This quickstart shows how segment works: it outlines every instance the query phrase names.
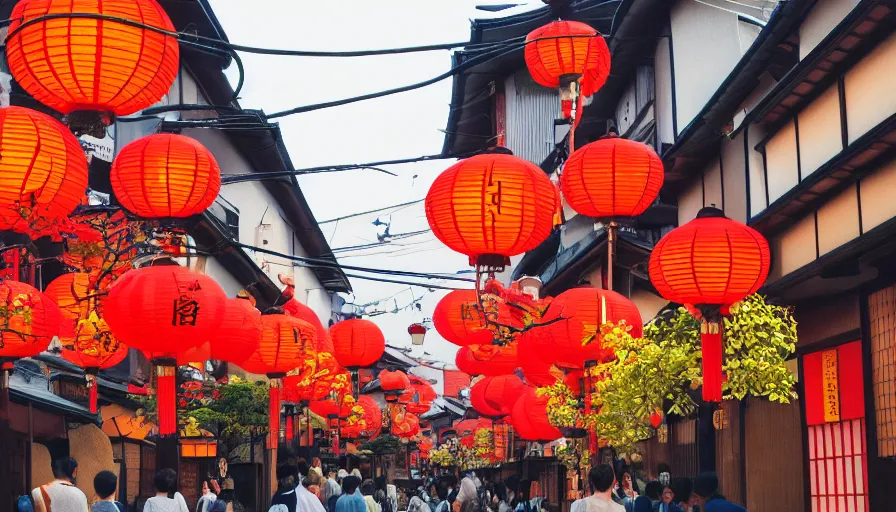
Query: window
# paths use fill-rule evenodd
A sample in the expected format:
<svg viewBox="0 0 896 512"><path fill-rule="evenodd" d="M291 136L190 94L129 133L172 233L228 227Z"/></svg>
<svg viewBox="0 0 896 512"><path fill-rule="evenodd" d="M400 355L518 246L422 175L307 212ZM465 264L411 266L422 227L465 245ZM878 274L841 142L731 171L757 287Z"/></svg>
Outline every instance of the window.
<svg viewBox="0 0 896 512"><path fill-rule="evenodd" d="M808 439L810 474L810 489L811 511L816 512L862 512L868 510L866 472L865 427L864 418L846 421L809 426Z"/></svg>

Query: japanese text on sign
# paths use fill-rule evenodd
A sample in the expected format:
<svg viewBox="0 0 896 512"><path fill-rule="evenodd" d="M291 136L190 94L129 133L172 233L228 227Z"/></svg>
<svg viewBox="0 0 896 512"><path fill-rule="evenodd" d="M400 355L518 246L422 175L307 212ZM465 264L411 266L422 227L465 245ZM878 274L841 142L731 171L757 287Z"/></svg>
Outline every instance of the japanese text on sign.
<svg viewBox="0 0 896 512"><path fill-rule="evenodd" d="M840 411L837 350L829 350L822 353L823 400L825 422L835 422L840 421Z"/></svg>

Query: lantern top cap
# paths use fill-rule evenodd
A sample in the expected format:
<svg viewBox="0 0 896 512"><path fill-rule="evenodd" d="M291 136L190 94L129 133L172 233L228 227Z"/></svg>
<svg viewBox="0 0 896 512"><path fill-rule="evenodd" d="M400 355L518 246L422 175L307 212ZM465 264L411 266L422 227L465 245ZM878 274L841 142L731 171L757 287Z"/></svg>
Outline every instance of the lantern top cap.
<svg viewBox="0 0 896 512"><path fill-rule="evenodd" d="M722 210L713 206L702 208L697 214L695 218L697 219L710 218L727 218Z"/></svg>

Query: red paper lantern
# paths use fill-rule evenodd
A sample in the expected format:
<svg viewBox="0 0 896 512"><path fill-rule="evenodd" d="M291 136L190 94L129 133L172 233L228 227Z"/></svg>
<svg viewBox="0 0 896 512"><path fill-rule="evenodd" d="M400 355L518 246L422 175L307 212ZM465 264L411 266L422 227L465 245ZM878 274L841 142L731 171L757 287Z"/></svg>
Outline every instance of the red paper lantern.
<svg viewBox="0 0 896 512"><path fill-rule="evenodd" d="M160 435L176 434L176 407L175 364L178 355L212 340L224 318L227 298L220 286L208 276L179 266L166 265L145 267L128 271L114 283L103 303L103 313L113 335L131 347L141 350L156 362L158 414Z"/></svg>
<svg viewBox="0 0 896 512"><path fill-rule="evenodd" d="M635 217L644 212L656 199L665 179L663 163L651 147L639 142L618 138L604 138L582 147L573 152L565 164L560 180L561 191L569 206L579 214L598 218Z"/></svg>
<svg viewBox="0 0 896 512"><path fill-rule="evenodd" d="M433 402L437 397L436 393L429 382L417 376L409 375L410 385L410 389L403 394L399 402L404 403L407 411L416 414L423 414L429 411Z"/></svg>
<svg viewBox="0 0 896 512"><path fill-rule="evenodd" d="M661 295L672 302L691 305L702 311L703 399L709 402L720 402L722 397L722 338L720 308L731 305L756 292L764 283L770 268L770 253L768 243L762 235L748 226L725 217L721 210L714 208L703 208L694 220L671 231L657 243L650 257L649 272L651 281Z"/></svg>
<svg viewBox="0 0 896 512"><path fill-rule="evenodd" d="M283 309L285 314L304 320L314 326L318 332L318 339L317 348L318 352L324 352L333 353L332 343L329 337L327 330L323 325L320 319L314 311L308 306L297 301L296 299L292 298L283 305Z"/></svg>
<svg viewBox="0 0 896 512"><path fill-rule="evenodd" d="M316 329L310 324L297 318L279 314L261 316L262 334L257 350L249 358L237 364L247 372L267 375L271 378L282 378L291 371L298 370L303 378L315 372L317 361L316 343L317 337Z"/></svg>
<svg viewBox="0 0 896 512"><path fill-rule="evenodd" d="M0 109L0 153L4 157L0 161L0 230L14 230L39 236L46 230L52 231L53 224L67 217L80 203L88 184L88 173L86 157L78 141L66 127L48 115L22 107L10 106Z"/></svg>
<svg viewBox="0 0 896 512"><path fill-rule="evenodd" d="M342 410L342 405L333 398L329 398L327 399L317 400L309 402L309 409L316 414L325 418L337 418Z"/></svg>
<svg viewBox="0 0 896 512"><path fill-rule="evenodd" d="M179 45L176 37L139 26L133 26L110 20L81 17L63 17L32 22L39 17L77 13L117 17L173 33L175 28L162 8L153 0L109 0L82 2L67 0L20 0L12 11L7 44L7 59L10 70L19 85L40 102L65 114L75 111L87 110L129 115L155 104L167 94L179 72Z"/></svg>
<svg viewBox="0 0 896 512"><path fill-rule="evenodd" d="M372 440L379 436L382 426L382 411L374 398L368 395L360 395L355 406L363 409L363 413L359 422L350 426L347 421L343 421L340 427L342 437L353 439L364 438Z"/></svg>
<svg viewBox="0 0 896 512"><path fill-rule="evenodd" d="M457 353L455 363L459 370L470 375L477 375L494 376L511 374L518 366L516 345L499 346L491 345L472 345L460 348Z"/></svg>
<svg viewBox="0 0 896 512"><path fill-rule="evenodd" d="M463 160L450 167L437 177L428 191L425 201L426 216L435 236L452 250L469 256L471 264L484 264L492 266L503 266L508 258L535 248L548 237L554 226L555 215L560 205L559 194L555 186L541 169L529 162L507 154L482 154Z"/></svg>
<svg viewBox="0 0 896 512"><path fill-rule="evenodd" d="M552 385L557 381L551 370L552 364L541 352L541 341L534 335L536 329L525 332L520 338L518 345L518 365L522 372L527 383L533 386L548 386Z"/></svg>
<svg viewBox="0 0 896 512"><path fill-rule="evenodd" d="M546 358L561 367L582 369L587 361L606 362L615 358L614 350L604 347L601 341L600 330L602 325L609 322L615 324L623 321L632 328L630 334L634 337L641 337L643 332L643 323L637 307L632 301L613 291L590 287L580 287L565 291L555 298L540 321L543 325L536 327L528 332L535 340L542 358Z"/></svg>
<svg viewBox="0 0 896 512"><path fill-rule="evenodd" d="M149 218L187 217L204 212L216 199L221 185L220 168L212 153L196 140L185 136L173 134L155 134L139 138L122 148L112 165L110 179L115 196L125 209L142 217Z"/></svg>
<svg viewBox="0 0 896 512"><path fill-rule="evenodd" d="M473 409L481 415L491 417L501 417L501 412L500 404L486 401L486 391L494 377L485 377L474 383L470 390L470 401Z"/></svg>
<svg viewBox="0 0 896 512"><path fill-rule="evenodd" d="M46 350L53 337L59 334L62 320L62 316L58 307L45 295L35 288L25 283L9 280L0 280L0 343L0 363L8 363L15 359L35 356Z"/></svg>
<svg viewBox="0 0 896 512"><path fill-rule="evenodd" d="M520 438L530 441L552 441L561 437L561 432L548 421L547 409L548 396L538 396L534 388L528 388L514 404L511 415L511 423Z"/></svg>
<svg viewBox="0 0 896 512"><path fill-rule="evenodd" d="M481 415L491 417L501 417L511 414L513 405L519 397L528 387L517 375L504 375L493 377L486 377L474 384L471 390L471 402L473 406Z"/></svg>
<svg viewBox="0 0 896 512"><path fill-rule="evenodd" d="M360 319L350 319L334 324L330 329L330 336L333 342L334 356L341 366L350 369L355 369L370 366L380 359L385 349L385 338L381 330L371 321Z"/></svg>
<svg viewBox="0 0 896 512"><path fill-rule="evenodd" d="M97 390L96 376L99 370L110 368L124 360L128 353L128 347L113 336L106 322L98 314L99 307L95 294L91 293L90 276L85 273L69 273L61 275L46 286L45 295L56 303L62 314L62 327L60 335L61 355L64 359L84 369L89 393L89 403L92 414L97 412Z"/></svg>
<svg viewBox="0 0 896 512"><path fill-rule="evenodd" d="M400 438L409 439L417 435L420 431L419 418L414 414L409 412L403 411L399 408L395 408L392 413L391 420L391 430L392 434Z"/></svg>
<svg viewBox="0 0 896 512"><path fill-rule="evenodd" d="M210 343L209 350L210 358L237 364L241 363L253 355L258 350L263 332L262 315L248 299L234 298L227 300L225 307L225 316L215 337Z"/></svg>
<svg viewBox="0 0 896 512"><path fill-rule="evenodd" d="M656 410L650 415L649 419L650 425L654 428L659 428L663 421L663 415L661 410Z"/></svg>
<svg viewBox="0 0 896 512"><path fill-rule="evenodd" d="M410 382L408 376L404 372L396 370L396 371L383 370L377 375L382 389L385 393L400 394L410 387Z"/></svg>
<svg viewBox="0 0 896 512"><path fill-rule="evenodd" d="M455 290L450 292L439 301L434 310L432 317L433 323L438 333L447 341L460 346L490 344L493 340L493 334L488 328L479 306L475 290Z"/></svg>
<svg viewBox="0 0 896 512"><path fill-rule="evenodd" d="M584 95L589 96L604 84L609 74L611 61L609 49L603 37L589 25L573 21L555 21L534 30L527 35L524 55L527 67L534 81L543 86L553 88L561 87L561 78L577 79L587 72L592 89Z"/></svg>

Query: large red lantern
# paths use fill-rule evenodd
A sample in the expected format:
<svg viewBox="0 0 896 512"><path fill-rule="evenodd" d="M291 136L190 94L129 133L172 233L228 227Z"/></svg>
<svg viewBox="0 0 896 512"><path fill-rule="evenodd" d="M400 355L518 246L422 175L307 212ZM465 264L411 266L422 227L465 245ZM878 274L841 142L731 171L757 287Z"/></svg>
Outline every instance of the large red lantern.
<svg viewBox="0 0 896 512"><path fill-rule="evenodd" d="M391 420L391 430L392 434L400 438L409 439L417 435L420 431L419 419L415 414L401 410L400 408L395 408L392 413Z"/></svg>
<svg viewBox="0 0 896 512"><path fill-rule="evenodd" d="M302 379L314 373L317 359L316 354L317 332L313 325L297 318L281 314L261 316L262 336L256 352L243 362L239 366L250 373L265 374L269 379L269 447L275 447L278 441L280 426L280 398L283 379L287 373L297 370Z"/></svg>
<svg viewBox="0 0 896 512"><path fill-rule="evenodd" d="M227 298L220 285L208 276L176 265L162 265L130 270L115 282L103 304L104 317L114 336L131 347L141 350L154 360L156 367L160 435L176 434L175 379L175 366L178 355L212 340L224 319Z"/></svg>
<svg viewBox="0 0 896 512"><path fill-rule="evenodd" d="M352 370L373 365L382 355L385 349L385 338L381 330L371 321L360 319L350 319L334 324L330 329L330 336L333 342L334 356L341 366Z"/></svg>
<svg viewBox="0 0 896 512"><path fill-rule="evenodd" d="M527 35L524 55L527 67L534 81L543 86L553 88L561 87L564 80L576 80L587 72L594 88L584 95L590 95L602 86L609 74L611 61L609 49L604 39L595 29L584 23L572 21L555 21L534 30Z"/></svg>
<svg viewBox="0 0 896 512"><path fill-rule="evenodd" d="M556 382L556 378L552 372L552 367L553 363L549 361L550 357L542 353L542 342L535 334L536 329L525 332L520 338L518 345L518 365L527 383L533 386L548 386L552 385Z"/></svg>
<svg viewBox="0 0 896 512"><path fill-rule="evenodd" d="M566 162L560 180L563 196L571 208L580 214L603 219L619 217L635 217L644 212L656 199L665 179L663 163L652 148L643 143L614 137L601 139L575 150Z"/></svg>
<svg viewBox="0 0 896 512"><path fill-rule="evenodd" d="M494 376L511 374L518 366L516 344L502 346L488 345L472 345L463 347L457 352L455 360L456 365L459 370L470 375L477 375Z"/></svg>
<svg viewBox="0 0 896 512"><path fill-rule="evenodd" d="M89 403L92 414L97 412L98 387L96 377L99 370L110 368L124 360L128 353L128 347L113 336L106 322L100 316L97 295L91 293L90 276L85 273L68 273L60 276L47 285L45 294L59 306L63 322L63 327L59 337L62 358L84 369L86 382L89 389Z"/></svg>
<svg viewBox="0 0 896 512"><path fill-rule="evenodd" d="M323 325L320 319L314 311L306 305L301 303L292 297L282 306L285 314L299 318L313 325L318 330L318 341L317 348L318 352L327 352L332 354L333 350L331 341L327 330Z"/></svg>
<svg viewBox="0 0 896 512"><path fill-rule="evenodd" d="M494 335L488 328L480 308L475 290L455 290L450 292L439 301L434 310L432 317L433 323L438 333L446 340L459 346L488 344L492 343Z"/></svg>
<svg viewBox="0 0 896 512"><path fill-rule="evenodd" d="M511 414L513 405L519 397L528 387L517 375L504 375L493 377L486 377L474 384L471 390L471 402L473 406L481 415L491 417L502 417Z"/></svg>
<svg viewBox="0 0 896 512"><path fill-rule="evenodd" d="M520 254L535 248L551 234L560 202L557 189L544 172L534 164L513 156L504 154L484 154L471 157L454 164L437 177L428 191L425 201L426 217L435 236L452 250L469 256L471 264L492 267L503 267L510 256Z"/></svg>
<svg viewBox="0 0 896 512"><path fill-rule="evenodd" d="M437 398L437 394L429 382L415 375L409 375L410 387L401 397L400 402L404 404L407 411L416 414L424 414L430 410L433 401Z"/></svg>
<svg viewBox="0 0 896 512"><path fill-rule="evenodd" d="M547 409L548 395L537 396L535 388L528 388L518 399L513 407L511 415L511 424L522 439L530 441L552 441L562 437L562 433L551 424L547 416Z"/></svg>
<svg viewBox="0 0 896 512"><path fill-rule="evenodd" d="M12 11L7 44L7 59L10 70L19 85L40 102L64 114L76 111L97 111L118 115L129 115L155 104L167 94L179 72L179 48L174 26L164 11L155 0L110 0L79 2L68 0L20 0ZM134 25L98 18L102 15L130 20ZM82 14L95 17L66 17L67 14ZM166 34L139 25L147 25L170 33Z"/></svg>
<svg viewBox="0 0 896 512"><path fill-rule="evenodd" d="M150 218L187 217L202 213L215 201L221 186L220 168L213 155L199 142L189 137L173 134L156 134L142 137L126 145L120 152L112 164L110 179L115 196L125 209L142 217Z"/></svg>
<svg viewBox="0 0 896 512"><path fill-rule="evenodd" d="M410 381L407 374L399 370L392 371L388 370L382 370L377 377L380 383L380 386L387 395L399 395L406 391L410 386Z"/></svg>
<svg viewBox="0 0 896 512"><path fill-rule="evenodd" d="M53 224L69 215L80 203L88 184L88 173L86 157L78 141L67 128L48 115L22 107L10 106L0 109L0 204L0 230L14 230L39 236L46 230L52 231Z"/></svg>
<svg viewBox="0 0 896 512"><path fill-rule="evenodd" d="M352 410L354 416L359 408L363 411L353 424L351 415L346 421L341 422L340 431L342 437L353 439L366 438L369 440L375 439L380 433L382 426L382 411L374 398L368 395L360 395Z"/></svg>
<svg viewBox="0 0 896 512"><path fill-rule="evenodd" d="M600 334L601 326L607 323L617 324L622 322L631 327L630 334L636 338L642 336L643 325L639 310L632 301L613 291L590 287L581 287L568 290L554 298L546 313L540 320L541 324L525 334L535 339L540 355L561 367L582 369L587 361L607 362L615 358L614 350L603 346Z"/></svg>
<svg viewBox="0 0 896 512"><path fill-rule="evenodd" d="M234 298L227 300L225 307L225 316L216 335L210 343L209 350L210 358L238 364L251 357L258 350L263 331L262 318L261 314L248 299Z"/></svg>
<svg viewBox="0 0 896 512"><path fill-rule="evenodd" d="M53 337L59 334L62 320L59 308L45 295L35 288L25 283L9 280L0 280L0 363L6 368L13 360L37 355L46 350Z"/></svg>
<svg viewBox="0 0 896 512"><path fill-rule="evenodd" d="M720 402L722 397L722 342L721 309L731 305L756 292L764 283L770 268L770 253L768 243L762 235L748 226L725 217L721 210L712 207L702 209L694 220L671 231L657 243L650 258L649 271L651 281L661 295L670 301L695 307L702 312L701 329L702 338L703 398L709 402Z"/></svg>

